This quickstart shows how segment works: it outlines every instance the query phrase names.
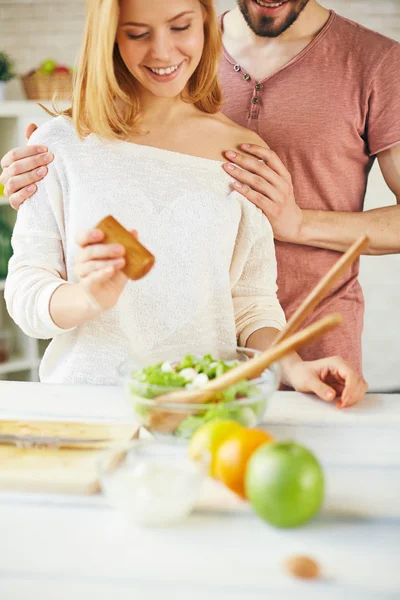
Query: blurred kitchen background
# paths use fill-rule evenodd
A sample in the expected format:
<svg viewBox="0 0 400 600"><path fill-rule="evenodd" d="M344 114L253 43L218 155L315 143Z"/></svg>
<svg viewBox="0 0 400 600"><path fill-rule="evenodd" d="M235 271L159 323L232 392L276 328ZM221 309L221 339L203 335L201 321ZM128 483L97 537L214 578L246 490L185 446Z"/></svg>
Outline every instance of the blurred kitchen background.
<svg viewBox="0 0 400 600"><path fill-rule="evenodd" d="M0 0L0 52L6 52L15 62L15 69L18 75L25 75L47 60L50 69L57 65L60 80L67 81L68 68L74 64L79 47L85 8L85 0ZM366 300L366 318L363 342L365 375L372 389L384 391L400 390L400 318L399 314L400 298L400 256L366 257L362 258L361 279ZM13 325L6 314L3 297L4 281L4 261L15 216L2 196L0 188L0 379L36 379L38 362L46 344L24 337ZM42 122L47 119L35 101L28 101L19 76L6 83L4 90L4 100L0 102L0 157L14 145L24 143L24 129L29 122ZM400 0L321 0L323 5L376 31L400 41ZM396 201L387 188L376 165L371 175L365 209L392 204ZM235 0L217 0L218 11L229 10L235 6Z"/></svg>

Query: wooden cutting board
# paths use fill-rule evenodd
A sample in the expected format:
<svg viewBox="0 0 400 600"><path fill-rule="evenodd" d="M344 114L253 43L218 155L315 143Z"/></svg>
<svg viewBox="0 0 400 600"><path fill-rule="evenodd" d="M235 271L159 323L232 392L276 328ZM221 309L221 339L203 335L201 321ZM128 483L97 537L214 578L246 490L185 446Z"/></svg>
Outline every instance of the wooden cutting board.
<svg viewBox="0 0 400 600"><path fill-rule="evenodd" d="M4 444L0 445L0 490L9 490L33 492L71 494L94 494L100 491L97 466L104 449L116 443L122 444L138 436L138 427L132 424L106 423L81 423L77 422L0 420L0 434L72 438L79 438L83 440L102 439L106 442L81 445L64 443L62 448L28 448Z"/></svg>
<svg viewBox="0 0 400 600"><path fill-rule="evenodd" d="M100 448L109 443L117 441L127 441L133 438L138 432L138 425L130 423L85 422L73 421L62 421L29 419L25 420L19 419L2 419L0 422L0 435L15 435L19 436L50 437L61 438L64 440L63 447L68 446L67 439L82 440L82 448ZM73 442L73 448L79 447L79 443ZM99 440L99 442L87 443L88 440Z"/></svg>

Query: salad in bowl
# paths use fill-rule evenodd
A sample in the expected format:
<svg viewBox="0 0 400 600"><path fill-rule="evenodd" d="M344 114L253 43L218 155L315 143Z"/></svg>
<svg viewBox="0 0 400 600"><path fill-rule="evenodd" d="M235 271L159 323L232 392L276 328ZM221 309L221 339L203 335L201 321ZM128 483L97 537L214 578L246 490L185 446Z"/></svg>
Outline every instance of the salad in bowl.
<svg viewBox="0 0 400 600"><path fill-rule="evenodd" d="M174 438L189 439L200 426L215 419L225 419L234 420L247 427L254 427L263 421L268 399L279 386L279 366L274 365L255 380L243 380L214 395L208 402L201 404L168 402L167 394L182 389L201 389L210 381L222 375L239 364L256 356L260 352L247 348L219 346L207 352L188 347L170 348L147 356L140 365L138 360L128 360L122 365L120 370L126 398L140 424L158 437L173 436ZM156 400L160 396L164 396L162 401Z"/></svg>

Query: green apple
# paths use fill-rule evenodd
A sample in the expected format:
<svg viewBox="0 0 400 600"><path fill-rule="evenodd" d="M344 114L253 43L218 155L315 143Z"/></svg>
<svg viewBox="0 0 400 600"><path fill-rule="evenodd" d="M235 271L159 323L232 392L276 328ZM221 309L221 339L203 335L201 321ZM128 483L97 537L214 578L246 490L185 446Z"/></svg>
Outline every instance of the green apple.
<svg viewBox="0 0 400 600"><path fill-rule="evenodd" d="M51 74L54 70L56 68L56 64L57 64L54 60L50 59L46 59L48 60L43 61L40 67L40 71L43 73Z"/></svg>
<svg viewBox="0 0 400 600"><path fill-rule="evenodd" d="M321 506L324 494L324 478L322 468L313 454L301 445L290 442L279 442L262 445L251 457L246 470L245 481L246 495L257 515L269 523L277 527L295 527L308 521L317 513Z"/></svg>

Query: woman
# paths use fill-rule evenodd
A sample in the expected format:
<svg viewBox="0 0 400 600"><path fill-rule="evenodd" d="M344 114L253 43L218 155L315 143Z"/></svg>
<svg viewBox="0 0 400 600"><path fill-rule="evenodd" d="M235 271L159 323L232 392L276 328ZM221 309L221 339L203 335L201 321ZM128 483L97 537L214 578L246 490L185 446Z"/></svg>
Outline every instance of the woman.
<svg viewBox="0 0 400 600"><path fill-rule="evenodd" d="M271 227L259 209L233 190L229 172L222 169L223 149L253 142L265 146L258 136L238 126L220 114L221 95L216 73L221 39L211 0L102 0L90 0L72 110L37 130L30 142L48 146L56 157L33 199L20 209L13 239L14 255L10 263L5 295L10 314L28 335L52 339L39 369L42 382L115 384L118 365L132 352L145 353L161 348L189 343L204 347L220 343L265 349L285 322L276 294L276 265ZM326 400L331 400L342 392L341 407L357 402L365 391L363 381L347 364L330 359L305 363L295 354L283 362L285 381L298 390L314 392ZM157 256L156 268L140 282L128 282L123 272L124 248L103 243L103 235L92 227L110 212L125 225L135 225L144 244Z"/></svg>

